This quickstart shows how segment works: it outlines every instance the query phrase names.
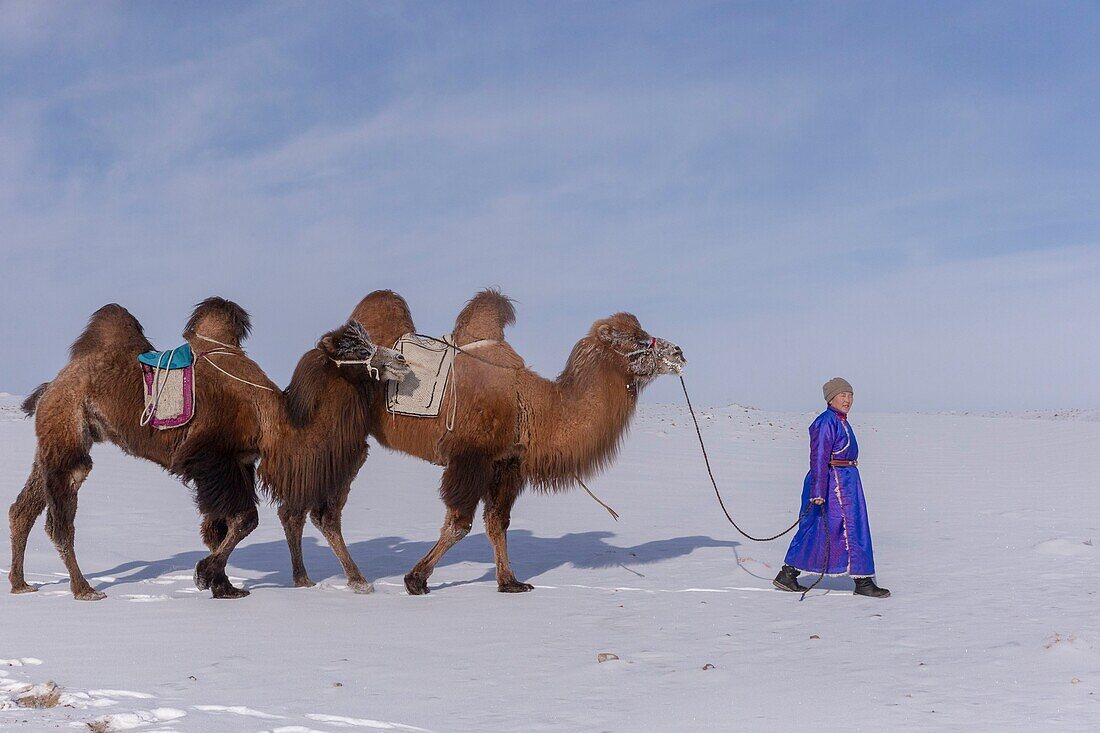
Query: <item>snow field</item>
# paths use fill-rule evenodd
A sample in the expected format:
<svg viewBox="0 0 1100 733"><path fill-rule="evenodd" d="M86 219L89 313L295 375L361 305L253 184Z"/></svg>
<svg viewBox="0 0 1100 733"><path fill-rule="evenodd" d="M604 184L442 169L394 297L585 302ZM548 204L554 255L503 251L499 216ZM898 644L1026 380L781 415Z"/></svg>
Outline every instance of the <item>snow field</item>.
<svg viewBox="0 0 1100 733"><path fill-rule="evenodd" d="M431 580L431 596L407 597L401 577L435 541L444 510L436 495L440 469L375 447L351 494L343 525L350 549L378 592L362 597L347 590L338 563L314 529L308 527L304 555L317 589L293 589L283 535L274 511L263 506L260 526L232 556L229 574L253 593L240 601L215 601L191 583L193 565L205 554L188 490L156 467L100 445L77 514L77 552L89 581L109 597L98 603L75 603L56 552L38 524L31 536L27 557L28 580L43 585L37 594L0 595L0 728L173 731L756 731L794 729L812 719L819 730L1095 730L1100 723L1100 626L1094 582L1100 527L1092 465L1100 421L1039 416L854 415L881 584L895 593L884 602L850 595L851 580L829 577L805 601L770 588L787 543L750 544L727 526L712 494L686 411L674 406L644 406L616 466L589 486L623 516L617 524L583 493L521 496L513 516L509 550L517 576L537 585L529 595L496 594L491 551L480 525L445 557ZM806 464L806 428L814 415L774 413L734 406L706 411L700 422L729 511L750 532L771 533L793 521ZM33 425L0 408L0 486L9 502L24 482L34 450ZM14 698L50 680L59 685L61 704L44 710L19 707Z"/></svg>

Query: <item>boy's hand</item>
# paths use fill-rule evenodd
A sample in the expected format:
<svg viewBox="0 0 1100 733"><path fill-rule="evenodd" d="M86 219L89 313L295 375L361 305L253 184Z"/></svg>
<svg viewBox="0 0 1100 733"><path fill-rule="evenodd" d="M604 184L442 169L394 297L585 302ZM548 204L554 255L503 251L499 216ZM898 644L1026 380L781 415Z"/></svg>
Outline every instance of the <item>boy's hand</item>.
<svg viewBox="0 0 1100 733"><path fill-rule="evenodd" d="M825 501L823 497L818 497L816 498L811 499L811 503L818 505L822 505Z"/></svg>

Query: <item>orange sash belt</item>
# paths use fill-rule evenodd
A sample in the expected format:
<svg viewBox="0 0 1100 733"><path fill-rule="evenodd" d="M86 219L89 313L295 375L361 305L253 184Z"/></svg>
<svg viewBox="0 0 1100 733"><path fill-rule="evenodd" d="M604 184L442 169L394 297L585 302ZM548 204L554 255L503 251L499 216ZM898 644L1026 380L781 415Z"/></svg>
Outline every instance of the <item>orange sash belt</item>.
<svg viewBox="0 0 1100 733"><path fill-rule="evenodd" d="M859 463L855 460L834 460L829 460L829 465L832 467L856 467Z"/></svg>

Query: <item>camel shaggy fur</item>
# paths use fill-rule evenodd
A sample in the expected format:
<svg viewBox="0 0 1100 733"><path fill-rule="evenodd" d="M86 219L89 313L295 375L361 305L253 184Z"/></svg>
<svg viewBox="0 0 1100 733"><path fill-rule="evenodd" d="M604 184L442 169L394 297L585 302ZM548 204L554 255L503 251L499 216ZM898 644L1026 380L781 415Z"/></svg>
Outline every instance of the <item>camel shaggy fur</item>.
<svg viewBox="0 0 1100 733"><path fill-rule="evenodd" d="M239 346L251 330L249 314L233 302L215 296L197 304L183 334L195 353L196 413L183 427L161 431L140 424L144 398L137 355L153 349L138 321L125 308L113 303L94 312L84 333L72 344L70 361L52 381L39 387L22 405L28 415L34 415L38 446L29 479L9 510L12 557L9 579L13 594L35 591L24 579L24 554L29 533L41 511L47 510L46 529L70 575L70 587L77 600L99 600L105 594L92 588L77 566L74 523L78 492L92 468L91 444L109 440L128 454L153 461L192 486L202 519L201 537L211 552L195 566L195 585L210 590L215 598L239 598L249 593L231 584L224 570L230 553L258 524L255 465L257 458L286 460L287 453L308 456L324 444L331 426L320 421L291 424L284 396ZM389 364L401 355L373 346L360 324L351 322L325 335L311 352L328 361L330 373L353 384L389 375ZM331 409L315 409L319 418L331 417ZM220 354L204 356L215 343ZM340 365L336 361L371 363Z"/></svg>
<svg viewBox="0 0 1100 733"><path fill-rule="evenodd" d="M681 348L647 333L633 315L623 312L595 322L586 336L575 345L562 373L552 382L527 369L521 357L504 341L504 329L516 319L512 302L497 291L485 290L473 297L457 317L453 335L458 346L487 339L473 354L457 354L452 388L439 417L427 418L388 415L384 400L374 400L369 430L381 445L445 467L439 492L447 510L438 542L404 578L410 594L427 594L429 575L448 549L470 532L478 504L483 502L486 531L494 550L498 591L523 592L534 587L515 578L508 559L506 536L512 506L525 485L548 491L561 491L607 467L616 454L634 412L640 390L660 374L679 373L685 362ZM371 292L355 308L352 315L381 343L389 344L416 330L406 301L391 290ZM284 523L297 574L305 575L300 553L300 526ZM455 394L459 395L453 431L446 429Z"/></svg>

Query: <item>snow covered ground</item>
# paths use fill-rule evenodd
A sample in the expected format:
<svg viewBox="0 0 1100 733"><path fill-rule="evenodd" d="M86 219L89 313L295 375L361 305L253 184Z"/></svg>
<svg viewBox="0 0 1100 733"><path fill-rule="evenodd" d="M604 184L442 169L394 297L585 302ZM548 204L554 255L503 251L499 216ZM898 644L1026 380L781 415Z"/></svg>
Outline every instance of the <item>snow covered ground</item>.
<svg viewBox="0 0 1100 733"><path fill-rule="evenodd" d="M538 588L525 595L496 594L491 551L483 533L473 534L451 551L432 577L429 597L406 596L400 578L434 542L443 513L435 493L440 469L375 448L353 490L344 522L351 551L379 591L367 597L348 592L336 561L316 532L308 527L305 556L318 588L292 589L287 552L275 513L264 506L260 526L232 557L230 574L253 591L242 601L216 601L194 588L190 573L203 552L188 490L160 470L103 445L94 451L95 468L81 492L76 544L83 569L107 600L84 604L71 599L62 567L39 522L28 546L28 579L44 585L37 594L0 596L0 727L21 730L254 731L434 731L1095 730L1100 728L1100 618L1096 579L1100 527L1095 462L1100 426L1087 411L1012 415L854 415L881 583L895 594L885 601L852 596L847 578L828 579L805 601L770 588L787 543L754 544L739 538L721 516L701 464L689 418L678 406L645 406L615 467L590 486L623 515L617 524L581 491L557 496L524 495L516 507L509 539L514 570ZM706 412L704 434L731 512L750 531L771 533L793 521L806 462L808 414L779 414L734 406ZM6 505L22 486L34 451L33 427L0 398L0 495ZM55 708L35 709L15 705L27 691L49 697L48 680L57 684Z"/></svg>

